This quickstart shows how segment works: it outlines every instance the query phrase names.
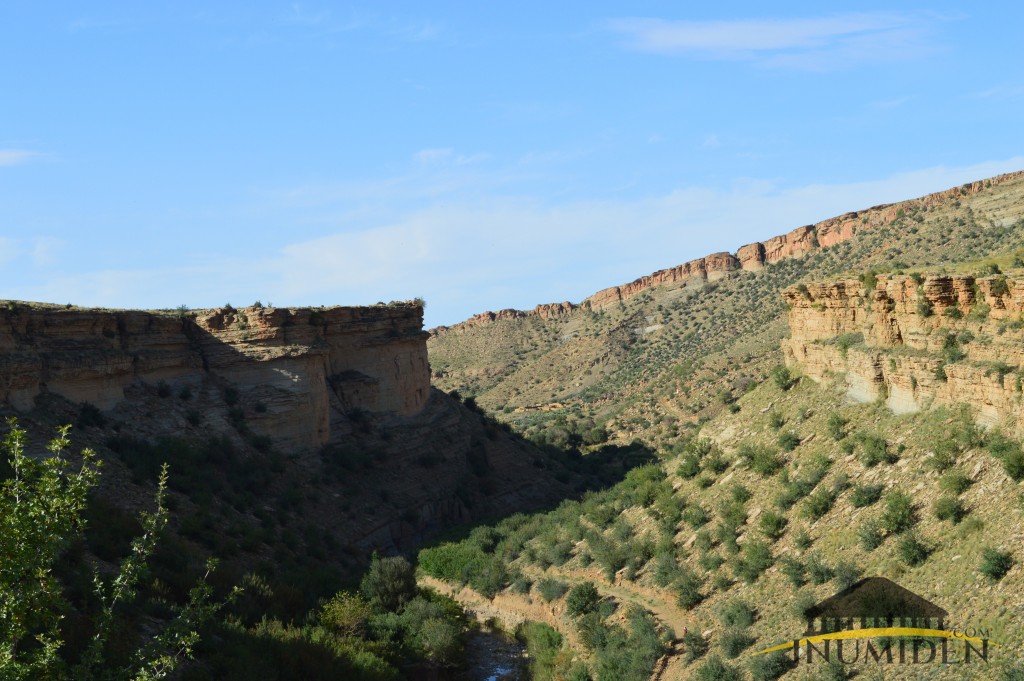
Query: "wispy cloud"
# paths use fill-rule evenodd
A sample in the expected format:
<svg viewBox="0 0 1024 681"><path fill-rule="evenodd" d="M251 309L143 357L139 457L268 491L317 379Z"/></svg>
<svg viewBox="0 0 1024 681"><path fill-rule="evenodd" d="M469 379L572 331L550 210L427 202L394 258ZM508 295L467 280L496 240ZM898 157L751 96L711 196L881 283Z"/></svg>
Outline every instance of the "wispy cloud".
<svg viewBox="0 0 1024 681"><path fill-rule="evenodd" d="M623 37L628 48L651 53L694 56L699 58L750 61L763 66L823 70L865 63L910 58L931 52L934 48L929 39L930 22L939 20L934 17L920 17L888 12L850 13L817 18L733 20L727 21L678 21L654 18L624 18L607 21L607 28Z"/></svg>
<svg viewBox="0 0 1024 681"><path fill-rule="evenodd" d="M30 150L18 149L0 149L0 166L10 166L21 165L32 161L39 157L39 153Z"/></svg>
<svg viewBox="0 0 1024 681"><path fill-rule="evenodd" d="M883 202L901 200L1024 167L1024 156L965 167L935 167L857 183L787 186L771 180L750 179L726 188L690 186L636 200L597 199L549 202L490 194L471 199L458 192L396 211L391 206L403 185L386 181L356 226L348 217L326 215L329 225L323 235L285 243L262 258L236 256L205 265L186 263L176 267L85 272L58 278L48 269L35 286L24 283L5 294L21 298L123 307L173 307L180 304L211 305L260 299L282 304L362 304L421 296L428 300L427 325L456 322L484 309L531 306L556 300L579 300L604 287L628 281L653 270L783 233L797 226ZM0 239L0 260L7 244Z"/></svg>

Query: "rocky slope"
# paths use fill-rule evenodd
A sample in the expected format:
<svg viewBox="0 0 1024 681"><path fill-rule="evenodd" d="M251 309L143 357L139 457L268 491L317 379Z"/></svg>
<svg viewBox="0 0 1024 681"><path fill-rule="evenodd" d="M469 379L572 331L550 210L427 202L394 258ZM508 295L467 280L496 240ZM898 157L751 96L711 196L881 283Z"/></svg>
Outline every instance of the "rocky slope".
<svg viewBox="0 0 1024 681"><path fill-rule="evenodd" d="M969 275L916 274L912 276L879 275L870 288L857 279L800 285L784 291L792 337L784 343L787 360L818 381L837 373L843 373L850 397L863 401L882 399L896 412L914 412L933 402L943 404L965 403L974 408L980 421L988 425L1006 424L1019 433L1024 426L1019 415L1022 400L1020 367L1024 361L1024 280L1016 276L977 277Z"/></svg>
<svg viewBox="0 0 1024 681"><path fill-rule="evenodd" d="M778 342L788 333L782 290L803 280L835 278L849 272L937 269L949 262L1001 258L1005 267L1013 260L1013 250L1024 247L1024 174L1014 173L896 204L844 215L739 249L736 255L718 254L596 294L577 306L566 302L553 309L488 313L448 329L435 329L428 340L433 384L444 390L457 389L527 435L562 442L595 423L606 428L613 439L628 441L635 437L658 446L670 445L684 429L728 406L752 381L763 379L771 367L782 360Z"/></svg>

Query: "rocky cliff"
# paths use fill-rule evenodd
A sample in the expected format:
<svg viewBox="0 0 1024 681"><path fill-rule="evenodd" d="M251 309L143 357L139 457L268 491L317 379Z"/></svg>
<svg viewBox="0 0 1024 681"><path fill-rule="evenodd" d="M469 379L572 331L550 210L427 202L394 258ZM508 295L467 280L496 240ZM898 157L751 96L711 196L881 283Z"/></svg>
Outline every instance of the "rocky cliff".
<svg viewBox="0 0 1024 681"><path fill-rule="evenodd" d="M822 283L803 284L784 290L791 336L783 345L787 361L817 381L842 373L850 397L859 401L882 399L896 412L912 412L932 404L970 404L983 424L1006 426L1017 432L1024 432L1024 420L1021 416L1024 346L1024 276L928 275L884 275Z"/></svg>
<svg viewBox="0 0 1024 681"><path fill-rule="evenodd" d="M88 402L107 412L123 402L131 386L148 385L178 394L184 389L197 394L230 390L238 407L248 412L252 429L287 448L319 448L338 434L331 426L339 414L359 410L408 416L420 411L428 398L429 375L421 306L409 303L370 307L216 309L186 313L69 309L10 301L0 311L0 399L23 411L31 409L39 396L50 392L76 403Z"/></svg>
<svg viewBox="0 0 1024 681"><path fill-rule="evenodd" d="M482 313L456 325L431 329L432 334L439 335L497 321L536 315L545 318L567 315L578 309L601 310L637 295L653 287L666 285L697 286L720 279L737 270L760 271L765 265L796 257L852 239L857 233L891 224L901 216L914 211L956 202L962 198L1023 177L1024 172L1017 172L967 184L896 204L886 204L846 214L792 230L763 242L757 242L739 247L735 254L724 252L716 253L641 277L629 283L604 289L588 297L578 305L569 302L538 306L531 311L507 310Z"/></svg>

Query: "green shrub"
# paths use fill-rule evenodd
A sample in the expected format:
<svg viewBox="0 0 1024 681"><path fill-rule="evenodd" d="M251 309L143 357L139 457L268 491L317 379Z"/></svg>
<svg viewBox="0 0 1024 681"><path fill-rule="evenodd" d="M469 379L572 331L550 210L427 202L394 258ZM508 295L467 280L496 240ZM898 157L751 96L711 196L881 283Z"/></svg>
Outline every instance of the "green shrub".
<svg viewBox="0 0 1024 681"><path fill-rule="evenodd" d="M885 508L880 519L880 527L891 534L897 534L910 529L917 523L917 516L915 506L911 497L900 490L892 490L885 495Z"/></svg>
<svg viewBox="0 0 1024 681"><path fill-rule="evenodd" d="M833 491L828 489L820 488L807 497L800 514L804 517L813 520L819 519L827 513L833 506L835 499L835 495Z"/></svg>
<svg viewBox="0 0 1024 681"><path fill-rule="evenodd" d="M744 443L739 448L737 454L740 460L745 462L755 472L764 477L768 477L775 474L782 466L783 462L776 451L772 448L748 443Z"/></svg>
<svg viewBox="0 0 1024 681"><path fill-rule="evenodd" d="M677 475L685 479L691 479L697 476L701 470L700 465L700 460L695 454L684 454L681 458L677 470Z"/></svg>
<svg viewBox="0 0 1024 681"><path fill-rule="evenodd" d="M794 538L794 544L798 550L807 550L812 544L812 539L807 530L802 528L797 533Z"/></svg>
<svg viewBox="0 0 1024 681"><path fill-rule="evenodd" d="M834 570L818 556L813 553L807 557L806 563L809 576L812 583L818 585L825 583L834 578Z"/></svg>
<svg viewBox="0 0 1024 681"><path fill-rule="evenodd" d="M856 485L851 492L850 499L854 507L860 508L872 505L878 501L884 488L883 484L865 484L861 485Z"/></svg>
<svg viewBox="0 0 1024 681"><path fill-rule="evenodd" d="M784 391L789 390L797 382L788 368L783 365L776 365L771 371L771 376L774 383L777 387Z"/></svg>
<svg viewBox="0 0 1024 681"><path fill-rule="evenodd" d="M784 532L787 522L785 516L772 510L768 510L762 514L759 522L759 526L762 533L772 541L778 540Z"/></svg>
<svg viewBox="0 0 1024 681"><path fill-rule="evenodd" d="M873 467L881 463L893 463L899 459L893 452L889 451L886 440L880 436L868 434L860 433L855 438L861 448L861 454L860 459L865 467Z"/></svg>
<svg viewBox="0 0 1024 681"><path fill-rule="evenodd" d="M384 557L374 556L372 561L360 584L360 593L376 608L394 612L416 595L416 583L414 567L402 556Z"/></svg>
<svg viewBox="0 0 1024 681"><path fill-rule="evenodd" d="M939 483L940 489L954 495L959 495L966 491L971 485L973 481L964 473L958 469L948 471L940 478Z"/></svg>
<svg viewBox="0 0 1024 681"><path fill-rule="evenodd" d="M697 668L694 674L696 681L742 681L743 676L738 669L722 661L719 657L713 655L708 657L704 664Z"/></svg>
<svg viewBox="0 0 1024 681"><path fill-rule="evenodd" d="M719 611L719 619L724 627L731 628L747 629L754 623L756 615L754 608L744 601L737 599L729 601L722 606Z"/></svg>
<svg viewBox="0 0 1024 681"><path fill-rule="evenodd" d="M1018 442L1007 437L997 431L991 434L986 445L991 454L1000 460L1007 474L1015 481L1021 481L1024 477L1024 450Z"/></svg>
<svg viewBox="0 0 1024 681"><path fill-rule="evenodd" d="M537 585L539 593L545 602L550 602L561 598L568 590L568 586L563 582L559 580L551 578L544 578L539 581Z"/></svg>
<svg viewBox="0 0 1024 681"><path fill-rule="evenodd" d="M839 441L846 437L845 427L847 424L847 420L837 413L832 413L826 423L829 435L836 441Z"/></svg>
<svg viewBox="0 0 1024 681"><path fill-rule="evenodd" d="M918 540L914 534L908 532L900 541L897 546L897 552L900 558L908 565L912 567L919 565L927 559L931 552L930 548Z"/></svg>
<svg viewBox="0 0 1024 681"><path fill-rule="evenodd" d="M841 591L847 589L859 580L862 575L862 571L853 563L846 561L841 561L835 565L834 573L834 577L836 584L836 588Z"/></svg>
<svg viewBox="0 0 1024 681"><path fill-rule="evenodd" d="M736 629L727 629L720 634L718 643L719 647L726 658L732 659L737 657L754 642L754 639L744 631Z"/></svg>
<svg viewBox="0 0 1024 681"><path fill-rule="evenodd" d="M748 666L753 681L774 681L784 674L794 666L792 659L782 651L778 651L773 653L754 656L748 662Z"/></svg>
<svg viewBox="0 0 1024 681"><path fill-rule="evenodd" d="M801 441L800 437L794 431L786 431L779 436L778 441L779 446L786 452L790 452L800 445Z"/></svg>
<svg viewBox="0 0 1024 681"><path fill-rule="evenodd" d="M802 562L797 559L790 556L784 556L780 561L780 570L785 574L792 584L793 588L798 588L802 586L806 583L806 568Z"/></svg>
<svg viewBox="0 0 1024 681"><path fill-rule="evenodd" d="M742 547L741 555L734 566L734 573L737 578L749 583L753 583L766 570L772 565L773 559L769 545L764 542L756 540L749 540Z"/></svg>
<svg viewBox="0 0 1024 681"><path fill-rule="evenodd" d="M682 519L694 529L698 529L704 525L711 519L706 509L698 504L692 504L683 511Z"/></svg>
<svg viewBox="0 0 1024 681"><path fill-rule="evenodd" d="M979 569L982 574L993 581L1000 581L1013 566L1015 562L1010 551L1003 551L990 547L986 547L983 551L981 564Z"/></svg>
<svg viewBox="0 0 1024 681"><path fill-rule="evenodd" d="M703 581L696 573L691 570L684 568L680 577L675 584L675 591L677 598L677 604L683 608L689 610L695 607L704 599L704 594L700 591L703 585Z"/></svg>
<svg viewBox="0 0 1024 681"><path fill-rule="evenodd" d="M566 611L570 616L577 617L596 610L601 598L599 593L593 582L585 581L576 585L570 590L566 599Z"/></svg>
<svg viewBox="0 0 1024 681"><path fill-rule="evenodd" d="M709 648L709 643L698 631L688 631L682 637L681 641L684 647L687 661L692 662L706 654Z"/></svg>
<svg viewBox="0 0 1024 681"><path fill-rule="evenodd" d="M776 430L780 429L785 423L785 420L782 415L782 414L777 411L772 409L769 414L769 423L770 427Z"/></svg>
<svg viewBox="0 0 1024 681"><path fill-rule="evenodd" d="M941 520L949 520L954 524L958 524L966 516L968 512L965 506L958 498L949 496L943 496L936 500L933 507L934 512L937 518Z"/></svg>
<svg viewBox="0 0 1024 681"><path fill-rule="evenodd" d="M874 520L865 520L858 529L858 537L861 547L866 551L871 551L877 548L882 544L884 537L882 530L878 521Z"/></svg>

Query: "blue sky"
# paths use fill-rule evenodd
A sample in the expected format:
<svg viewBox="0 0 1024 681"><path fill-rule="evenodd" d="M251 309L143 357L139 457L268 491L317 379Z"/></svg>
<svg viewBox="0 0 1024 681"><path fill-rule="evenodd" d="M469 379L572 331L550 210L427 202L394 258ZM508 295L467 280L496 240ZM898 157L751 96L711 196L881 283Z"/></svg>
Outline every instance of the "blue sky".
<svg viewBox="0 0 1024 681"><path fill-rule="evenodd" d="M360 304L425 297L428 326L455 322L484 310L582 298L595 291L717 250L729 250L833 215L1024 167L1024 51L1019 47L1024 11L1017 2L961 5L673 2L365 3L180 2L4 3L0 21L0 297L116 307L203 307L261 301L281 305Z"/></svg>

